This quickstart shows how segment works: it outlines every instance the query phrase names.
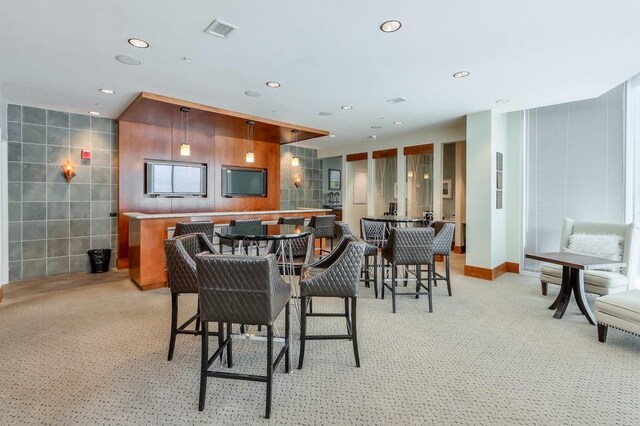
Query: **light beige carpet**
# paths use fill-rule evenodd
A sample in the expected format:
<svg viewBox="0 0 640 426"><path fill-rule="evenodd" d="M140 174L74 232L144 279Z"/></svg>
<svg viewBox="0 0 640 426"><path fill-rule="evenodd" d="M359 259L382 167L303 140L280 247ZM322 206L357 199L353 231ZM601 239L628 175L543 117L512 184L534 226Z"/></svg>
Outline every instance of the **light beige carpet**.
<svg viewBox="0 0 640 426"><path fill-rule="evenodd" d="M173 362L166 361L171 300L166 289L142 293L126 280L7 300L0 305L0 424L391 424L532 424L639 425L640 421L640 338L612 329L606 344L597 342L596 327L589 325L572 301L563 320L554 320L548 307L559 288L550 287L550 296L541 296L537 279L507 273L492 283L455 274L453 284L454 297L448 297L442 283L435 291L433 314L427 312L427 299L400 298L397 315L391 314L391 299L375 300L370 289L362 289L359 304L361 369L355 369L351 344L347 341L308 342L304 370L297 370L298 341L294 342L292 374L275 373L272 420L264 420L264 384L209 378L206 411L197 411L199 375L199 338L179 335ZM266 359L264 342L234 342L235 371L263 374ZM344 332L344 322L337 319L310 319L311 332ZM195 307L195 297L182 297L183 317L190 315ZM316 300L314 309L340 309L341 302Z"/></svg>

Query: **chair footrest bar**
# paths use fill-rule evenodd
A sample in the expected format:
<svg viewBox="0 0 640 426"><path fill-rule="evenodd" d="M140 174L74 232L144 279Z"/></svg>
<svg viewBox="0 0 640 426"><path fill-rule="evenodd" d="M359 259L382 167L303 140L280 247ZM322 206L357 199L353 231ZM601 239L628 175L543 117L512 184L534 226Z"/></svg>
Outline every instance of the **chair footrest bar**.
<svg viewBox="0 0 640 426"><path fill-rule="evenodd" d="M232 334L231 337L234 340L243 340L262 341L266 341L268 340L267 336L248 334ZM277 343L283 343L285 342L285 338L281 337L275 337L274 336L273 341Z"/></svg>
<svg viewBox="0 0 640 426"><path fill-rule="evenodd" d="M184 334L201 336L202 334L202 332L201 331L189 330L176 330L176 334ZM209 331L208 334L210 336L218 336L218 332Z"/></svg>
<svg viewBox="0 0 640 426"><path fill-rule="evenodd" d="M305 335L305 340L338 340L343 339L348 340L352 340L353 337L350 335L307 335L306 337Z"/></svg>
<svg viewBox="0 0 640 426"><path fill-rule="evenodd" d="M346 314L344 313L307 313L306 316L309 317L346 317Z"/></svg>
<svg viewBox="0 0 640 426"><path fill-rule="evenodd" d="M207 371L207 377L216 377L221 378L243 380L250 381L263 382L263 383L267 382L267 377L265 376L252 375L236 373L232 373L215 371Z"/></svg>

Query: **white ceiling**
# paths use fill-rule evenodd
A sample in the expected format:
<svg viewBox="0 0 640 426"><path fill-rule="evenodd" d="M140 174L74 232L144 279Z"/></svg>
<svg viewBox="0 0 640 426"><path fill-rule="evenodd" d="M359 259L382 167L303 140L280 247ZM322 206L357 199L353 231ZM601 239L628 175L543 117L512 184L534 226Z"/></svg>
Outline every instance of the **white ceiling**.
<svg viewBox="0 0 640 426"><path fill-rule="evenodd" d="M295 0L248 1L174 0L32 0L2 1L0 16L0 80L5 97L11 102L84 113L97 109L108 117L116 117L139 91L147 91L288 122L329 130L337 137L316 139L311 146L326 147L361 142L374 133L383 138L460 118L468 113L490 109L509 111L595 97L640 72L640 2L621 0L525 0L428 0L327 0L314 2ZM239 27L227 40L203 32L216 17ZM397 19L404 23L400 31L386 35L378 26L387 19ZM126 66L113 59L118 54L134 55L144 62L139 66ZM137 49L126 43L129 37L139 37L151 43L150 49ZM470 78L454 79L451 74L464 69L471 72ZM384 101L401 95L409 101L394 105ZM102 87L115 89L116 95L102 95L97 90ZM264 84L273 79L283 86L273 90ZM257 99L243 94L248 90L263 92ZM507 105L494 103L501 98L512 99ZM322 110L334 113L329 118L317 115ZM339 109L344 104L354 105L350 112ZM397 119L405 123L399 127L392 124ZM372 130L371 125L383 125L382 129ZM191 64L181 58L192 57Z"/></svg>

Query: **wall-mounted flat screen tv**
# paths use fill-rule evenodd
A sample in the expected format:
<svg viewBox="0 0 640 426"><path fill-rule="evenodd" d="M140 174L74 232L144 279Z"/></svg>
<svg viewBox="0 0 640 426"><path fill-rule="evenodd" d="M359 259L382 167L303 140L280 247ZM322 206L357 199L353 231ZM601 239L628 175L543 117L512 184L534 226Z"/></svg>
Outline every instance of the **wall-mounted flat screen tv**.
<svg viewBox="0 0 640 426"><path fill-rule="evenodd" d="M222 176L221 180L222 186L222 196L227 197L267 197L267 170L259 168L249 168L226 166L222 166Z"/></svg>
<svg viewBox="0 0 640 426"><path fill-rule="evenodd" d="M146 194L151 196L170 197L201 196L206 196L207 190L207 168L206 164L181 162L172 162L156 160L147 160L145 164L146 174Z"/></svg>

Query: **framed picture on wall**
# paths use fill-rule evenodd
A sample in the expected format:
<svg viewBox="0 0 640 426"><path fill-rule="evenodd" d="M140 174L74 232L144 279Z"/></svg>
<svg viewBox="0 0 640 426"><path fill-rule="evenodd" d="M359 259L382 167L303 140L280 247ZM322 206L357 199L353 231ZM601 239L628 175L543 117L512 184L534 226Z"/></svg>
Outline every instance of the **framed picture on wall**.
<svg viewBox="0 0 640 426"><path fill-rule="evenodd" d="M341 170L337 169L328 169L328 190L341 190Z"/></svg>
<svg viewBox="0 0 640 426"><path fill-rule="evenodd" d="M452 190L453 192L452 184L452 180L450 179L445 179L447 180L443 180L442 187L442 197L445 198L452 198Z"/></svg>

